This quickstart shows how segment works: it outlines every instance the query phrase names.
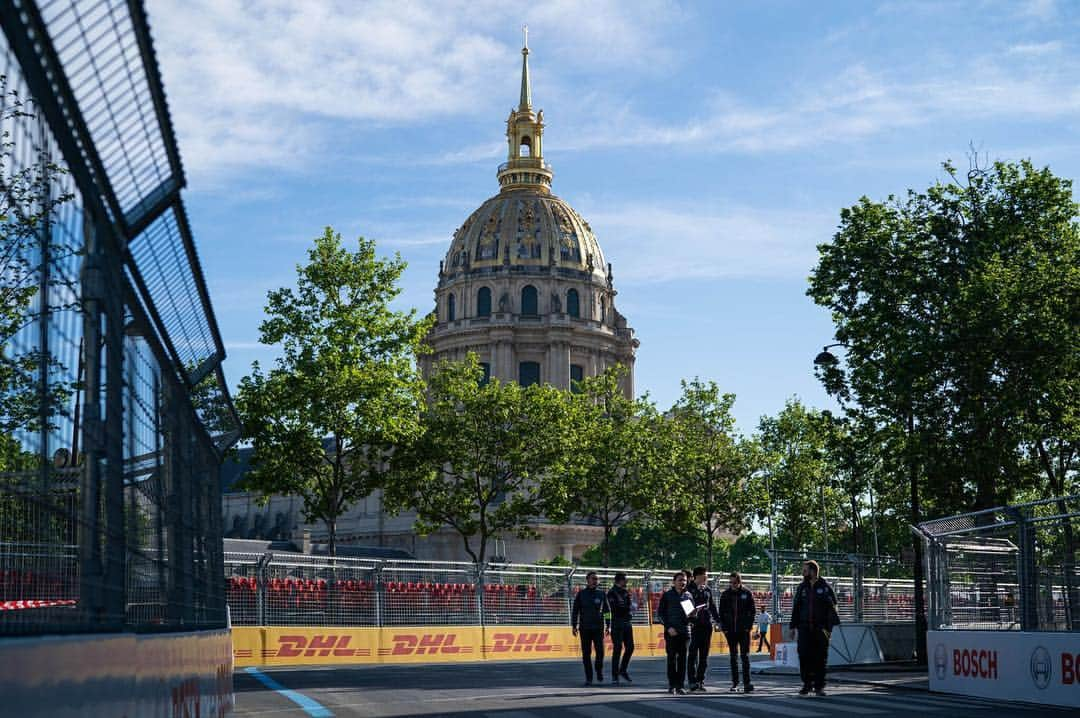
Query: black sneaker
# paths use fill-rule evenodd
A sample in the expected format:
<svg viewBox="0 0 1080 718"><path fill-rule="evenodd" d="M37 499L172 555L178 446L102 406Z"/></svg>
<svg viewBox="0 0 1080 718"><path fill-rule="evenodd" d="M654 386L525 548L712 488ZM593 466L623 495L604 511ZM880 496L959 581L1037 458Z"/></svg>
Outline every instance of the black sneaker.
<svg viewBox="0 0 1080 718"><path fill-rule="evenodd" d="M754 690L754 686L751 684L745 684L743 690L744 693L752 693Z"/></svg>
<svg viewBox="0 0 1080 718"><path fill-rule="evenodd" d="M675 689L675 693L678 695L687 695L687 691L683 688L679 687Z"/></svg>
<svg viewBox="0 0 1080 718"><path fill-rule="evenodd" d="M599 684L603 684L604 680L603 678L603 674L597 672L596 677L596 682Z"/></svg>
<svg viewBox="0 0 1080 718"><path fill-rule="evenodd" d="M738 684L734 684L729 688L729 693L737 693L738 691Z"/></svg>
<svg viewBox="0 0 1080 718"><path fill-rule="evenodd" d="M824 688L819 688L814 691L815 695L821 697L826 696L826 692L825 692Z"/></svg>
<svg viewBox="0 0 1080 718"><path fill-rule="evenodd" d="M809 694L811 690L809 686L804 685L799 691L799 695L801 696L805 696Z"/></svg>
<svg viewBox="0 0 1080 718"><path fill-rule="evenodd" d="M626 671L621 671L620 676L624 681L628 683L632 683L633 682Z"/></svg>
<svg viewBox="0 0 1080 718"><path fill-rule="evenodd" d="M671 695L676 695L676 688L672 687L671 686L668 690L668 693Z"/></svg>
<svg viewBox="0 0 1080 718"><path fill-rule="evenodd" d="M707 691L707 690L703 683L699 683L697 686L697 691L703 693Z"/></svg>

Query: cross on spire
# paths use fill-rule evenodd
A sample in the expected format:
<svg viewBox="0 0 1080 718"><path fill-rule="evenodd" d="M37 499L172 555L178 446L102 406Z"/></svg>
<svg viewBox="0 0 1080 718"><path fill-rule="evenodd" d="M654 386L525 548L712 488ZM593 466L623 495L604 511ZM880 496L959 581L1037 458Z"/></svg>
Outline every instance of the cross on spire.
<svg viewBox="0 0 1080 718"><path fill-rule="evenodd" d="M518 110L522 112L531 110L531 86L528 68L528 57L529 51L527 43L528 35L528 26L523 24L522 28L524 41L524 45L521 52L523 56L522 72L520 96L519 106Z"/></svg>

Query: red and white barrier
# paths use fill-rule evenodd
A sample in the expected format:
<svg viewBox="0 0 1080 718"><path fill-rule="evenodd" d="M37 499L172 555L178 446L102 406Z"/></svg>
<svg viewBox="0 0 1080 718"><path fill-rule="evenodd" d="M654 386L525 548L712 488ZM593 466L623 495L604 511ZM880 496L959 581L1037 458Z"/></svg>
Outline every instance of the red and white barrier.
<svg viewBox="0 0 1080 718"><path fill-rule="evenodd" d="M78 602L74 599L52 599L48 600L10 600L0 602L0 611L5 611L18 610L64 606L74 606Z"/></svg>

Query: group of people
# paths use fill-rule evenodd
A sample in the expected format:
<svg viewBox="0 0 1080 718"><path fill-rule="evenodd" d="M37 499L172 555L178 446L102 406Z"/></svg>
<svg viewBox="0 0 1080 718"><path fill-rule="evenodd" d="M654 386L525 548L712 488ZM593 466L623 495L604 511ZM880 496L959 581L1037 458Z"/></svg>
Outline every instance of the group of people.
<svg viewBox="0 0 1080 718"><path fill-rule="evenodd" d="M749 657L752 629L756 623L759 630L758 650L764 645L770 648L767 635L772 618L764 608L758 613L753 593L743 584L739 572L729 573L729 585L716 599L709 584L707 568L701 566L674 574L671 586L661 597L657 611L657 621L663 625L667 659L668 692L673 695L704 692L709 653L714 630L721 630L728 644L731 672L731 692L753 693ZM590 571L586 576L586 585L575 597L571 613L572 632L580 637L586 687L603 682L604 636L610 634L612 642L611 680L613 685L631 682L628 667L634 648L632 621L637 606L626 587L626 573L616 572L612 587L606 592L599 588L597 572ZM826 665L831 631L839 622L833 589L820 575L818 563L808 560L803 566L803 581L795 591L790 622L791 632L797 643L802 683L799 695L824 695Z"/></svg>

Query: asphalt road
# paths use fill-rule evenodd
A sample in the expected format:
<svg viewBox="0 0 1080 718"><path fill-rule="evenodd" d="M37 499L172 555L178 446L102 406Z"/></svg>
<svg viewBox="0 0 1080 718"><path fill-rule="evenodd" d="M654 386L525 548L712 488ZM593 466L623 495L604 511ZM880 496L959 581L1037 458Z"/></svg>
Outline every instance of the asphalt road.
<svg viewBox="0 0 1080 718"><path fill-rule="evenodd" d="M521 718L547 716L591 716L595 718L626 718L673 715L691 718L760 718L780 716L791 718L830 718L940 715L955 718L967 716L992 716L995 711L1023 717L1076 715L1080 712L973 699L849 682L833 682L824 697L798 697L798 677L783 675L755 675L756 691L751 695L727 693L728 675L725 656L710 663L711 688L705 695L667 696L664 659L643 658L631 664L632 686L584 688L581 664L567 661L476 663L400 666L380 666L242 670L235 673L236 715L281 718L486 715L501 718Z"/></svg>

